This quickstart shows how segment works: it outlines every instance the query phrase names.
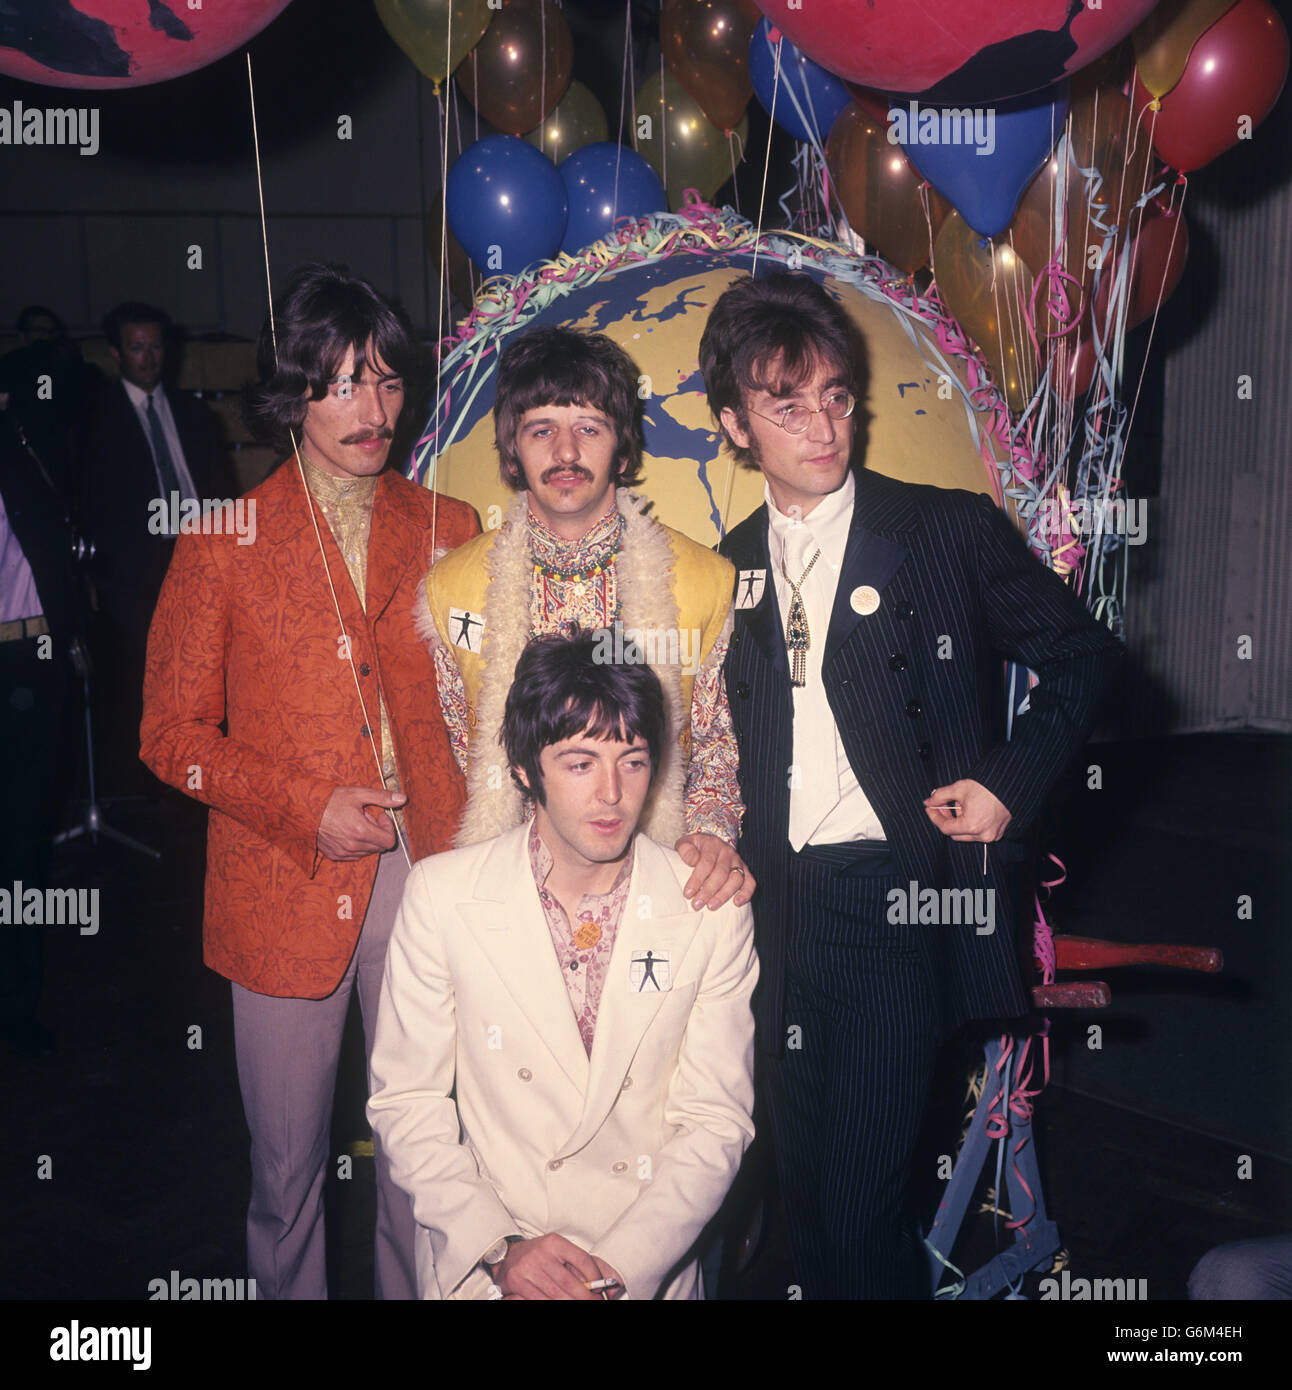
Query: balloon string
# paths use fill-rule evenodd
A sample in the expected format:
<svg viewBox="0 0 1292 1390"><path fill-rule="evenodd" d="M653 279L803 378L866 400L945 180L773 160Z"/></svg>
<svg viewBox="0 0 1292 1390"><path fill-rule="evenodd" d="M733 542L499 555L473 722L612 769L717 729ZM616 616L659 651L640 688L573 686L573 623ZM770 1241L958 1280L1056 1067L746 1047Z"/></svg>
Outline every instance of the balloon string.
<svg viewBox="0 0 1292 1390"><path fill-rule="evenodd" d="M668 156L667 121L667 101L665 83L665 70L664 53L661 45L660 56L660 94L661 100L660 113L661 135L661 157L663 180L666 191L668 186L667 164Z"/></svg>
<svg viewBox="0 0 1292 1390"><path fill-rule="evenodd" d="M620 119L616 134L616 157L614 187L612 202L612 221L617 220L618 214L618 192L623 144L623 130L625 110L625 100L628 88L627 80L631 47L631 0L627 0L625 14L624 60L621 76L621 94Z"/></svg>
<svg viewBox="0 0 1292 1390"><path fill-rule="evenodd" d="M756 277L759 243L761 236L770 159L770 151L775 119L775 112L781 72L781 49L783 40L778 40L775 47L774 64L774 81L771 108L769 114L769 127L766 145L763 175L755 234L755 249L751 275ZM733 161L733 181L735 176L734 159Z"/></svg>
<svg viewBox="0 0 1292 1390"><path fill-rule="evenodd" d="M1166 271L1169 267L1176 239L1183 224L1183 207L1188 184L1187 176L1181 172L1179 176L1181 192L1179 204L1174 213L1174 222L1162 279L1159 287L1147 341L1126 428L1128 433L1134 420L1146 374L1148 360L1165 291ZM1174 205L1175 199L1173 189L1170 201Z"/></svg>
<svg viewBox="0 0 1292 1390"><path fill-rule="evenodd" d="M739 190L736 176L737 172L736 144L739 140L738 132L734 129L726 131L732 171L732 178L733 194L738 216L741 211ZM744 160L743 142L741 142L741 148L740 163Z"/></svg>
<svg viewBox="0 0 1292 1390"><path fill-rule="evenodd" d="M289 435L296 464L339 627L338 655L343 653L353 679L364 724L370 732L370 745L376 767L379 785L385 788L385 775L377 745L380 738L380 720L375 734L355 667L351 640L346 630L318 521L315 501L308 487L296 432L292 428ZM251 56L248 49L247 68L255 163L271 337L276 369L278 364L278 349L270 267L262 171ZM387 808L386 813L395 830L397 839L411 871L413 863L403 830L393 810Z"/></svg>

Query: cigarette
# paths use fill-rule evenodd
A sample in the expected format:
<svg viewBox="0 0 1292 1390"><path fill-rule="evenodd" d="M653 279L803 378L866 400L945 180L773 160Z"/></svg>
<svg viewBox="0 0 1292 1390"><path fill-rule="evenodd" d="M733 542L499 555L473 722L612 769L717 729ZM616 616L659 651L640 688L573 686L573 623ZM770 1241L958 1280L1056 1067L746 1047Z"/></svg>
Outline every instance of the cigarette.
<svg viewBox="0 0 1292 1390"><path fill-rule="evenodd" d="M611 1278L606 1278L589 1282L585 1282L585 1288L590 1292L599 1292L619 1287L618 1279Z"/></svg>

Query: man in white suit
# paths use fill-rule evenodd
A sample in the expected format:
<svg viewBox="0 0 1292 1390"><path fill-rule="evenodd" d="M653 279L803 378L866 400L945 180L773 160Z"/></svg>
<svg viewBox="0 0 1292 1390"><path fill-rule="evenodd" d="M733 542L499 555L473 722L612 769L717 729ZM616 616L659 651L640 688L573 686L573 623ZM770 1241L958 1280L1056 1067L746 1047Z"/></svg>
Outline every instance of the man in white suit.
<svg viewBox="0 0 1292 1390"><path fill-rule="evenodd" d="M513 777L535 804L532 822L487 841L422 860L411 874L391 940L371 1065L374 1089L367 1112L420 1224L419 1283L424 1298L596 1299L588 1285L608 1281L614 1297L702 1297L692 1245L727 1193L752 1134L752 991L758 974L748 906L692 912L682 890L690 871L676 851L635 832L660 760L666 718L660 682L645 663L609 661L612 644L586 633L533 640L518 661L501 732Z"/></svg>

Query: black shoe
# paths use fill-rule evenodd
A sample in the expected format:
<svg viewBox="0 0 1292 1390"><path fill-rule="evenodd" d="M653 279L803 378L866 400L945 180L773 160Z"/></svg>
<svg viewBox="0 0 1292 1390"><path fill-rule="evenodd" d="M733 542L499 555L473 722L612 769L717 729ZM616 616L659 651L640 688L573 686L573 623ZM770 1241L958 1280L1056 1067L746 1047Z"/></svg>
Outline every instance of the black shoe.
<svg viewBox="0 0 1292 1390"><path fill-rule="evenodd" d="M57 1048L52 1034L33 1016L0 1020L0 1037L7 1041L11 1052L18 1056L28 1058L38 1058L52 1055Z"/></svg>

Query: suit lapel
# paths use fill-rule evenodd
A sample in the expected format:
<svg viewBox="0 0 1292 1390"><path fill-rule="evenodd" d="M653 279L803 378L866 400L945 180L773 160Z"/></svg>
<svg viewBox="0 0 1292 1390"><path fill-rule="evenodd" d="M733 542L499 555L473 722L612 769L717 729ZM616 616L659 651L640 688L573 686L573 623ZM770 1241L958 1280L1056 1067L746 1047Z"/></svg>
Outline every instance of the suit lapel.
<svg viewBox="0 0 1292 1390"><path fill-rule="evenodd" d="M421 514L413 501L398 484L397 475L388 468L381 477L375 497L369 540L365 583L368 620L374 624L391 600L409 563L421 554L417 542L426 527Z"/></svg>
<svg viewBox="0 0 1292 1390"><path fill-rule="evenodd" d="M873 476L863 471L857 477L856 496L844 559L839 575L823 661L827 666L839 648L847 642L867 617L852 607L852 594L864 585L872 588L882 597L884 589L908 556L908 549L898 537L914 526L917 517L906 498L893 498Z"/></svg>
<svg viewBox="0 0 1292 1390"><path fill-rule="evenodd" d="M690 908L662 851L649 838L638 834L629 893L611 957L599 1006L586 1099L580 1123L561 1151L575 1153L597 1132L618 1098L641 1039L670 995L670 990L638 991L630 985L630 968L634 957L650 950L656 960L667 954L671 987L679 976L681 964L695 937L701 915ZM639 904L649 904L649 915L639 915Z"/></svg>
<svg viewBox="0 0 1292 1390"><path fill-rule="evenodd" d="M768 514L765 503L753 516L754 537L741 553L731 557L738 570L737 601L739 597L739 572L743 570L761 571L764 577L763 594L758 603L750 608L736 610L743 623L743 628L766 660L775 667L782 668L787 679L789 672L783 629L771 566L768 538Z"/></svg>
<svg viewBox="0 0 1292 1390"><path fill-rule="evenodd" d="M535 1025L536 1030L581 1096L588 1094L589 1060L578 1029L528 861L528 823L499 837L485 860L473 888L472 900L458 904L458 912L522 1013Z"/></svg>

